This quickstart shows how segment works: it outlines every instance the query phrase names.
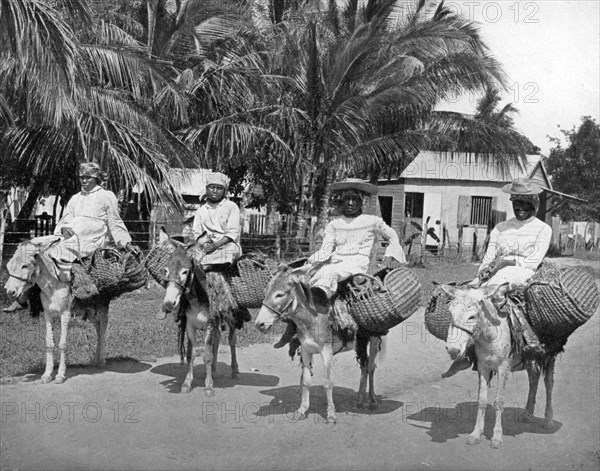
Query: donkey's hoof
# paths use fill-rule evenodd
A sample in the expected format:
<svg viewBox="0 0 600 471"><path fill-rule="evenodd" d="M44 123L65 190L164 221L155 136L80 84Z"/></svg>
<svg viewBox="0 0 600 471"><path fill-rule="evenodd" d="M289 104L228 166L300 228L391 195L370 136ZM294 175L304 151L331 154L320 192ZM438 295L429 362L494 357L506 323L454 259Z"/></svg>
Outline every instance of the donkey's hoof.
<svg viewBox="0 0 600 471"><path fill-rule="evenodd" d="M524 423L533 423L537 421L533 413L530 412L526 410L527 411L524 411L520 418L520 421Z"/></svg>
<svg viewBox="0 0 600 471"><path fill-rule="evenodd" d="M181 387L181 393L190 393L192 388L191 387L190 385L183 384Z"/></svg>
<svg viewBox="0 0 600 471"><path fill-rule="evenodd" d="M54 384L62 384L64 383L66 378L65 377L64 375L57 375L54 382L56 383Z"/></svg>
<svg viewBox="0 0 600 471"><path fill-rule="evenodd" d="M542 425L545 431L546 430L551 431L555 429L554 421L551 419L549 420L544 420Z"/></svg>
<svg viewBox="0 0 600 471"><path fill-rule="evenodd" d="M239 377L239 371L232 371L231 376L232 379L238 379Z"/></svg>
<svg viewBox="0 0 600 471"><path fill-rule="evenodd" d="M476 445L480 444L480 436L468 436L467 440L467 444L470 445Z"/></svg>
<svg viewBox="0 0 600 471"><path fill-rule="evenodd" d="M209 397L213 397L215 394L214 390L212 389L205 389L205 396Z"/></svg>
<svg viewBox="0 0 600 471"><path fill-rule="evenodd" d="M490 446L492 446L490 447L496 449L500 448L503 442L502 439L496 439L492 438Z"/></svg>
<svg viewBox="0 0 600 471"><path fill-rule="evenodd" d="M336 424L337 422L337 418L334 412L333 414L328 414L325 421L328 424Z"/></svg>
<svg viewBox="0 0 600 471"><path fill-rule="evenodd" d="M106 360L98 360L96 363L97 368L104 369L106 368Z"/></svg>
<svg viewBox="0 0 600 471"><path fill-rule="evenodd" d="M50 375L43 375L41 378L41 383L43 384L47 384L51 382L52 380L52 376Z"/></svg>
<svg viewBox="0 0 600 471"><path fill-rule="evenodd" d="M306 414L302 409L298 409L298 410L294 412L293 419L294 423L295 422L306 419Z"/></svg>

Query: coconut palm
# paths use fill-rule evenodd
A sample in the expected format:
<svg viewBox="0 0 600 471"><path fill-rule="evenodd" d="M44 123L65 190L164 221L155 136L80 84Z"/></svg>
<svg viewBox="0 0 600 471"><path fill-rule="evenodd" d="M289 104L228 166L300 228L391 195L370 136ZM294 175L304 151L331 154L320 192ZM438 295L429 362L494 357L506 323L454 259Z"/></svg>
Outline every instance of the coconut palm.
<svg viewBox="0 0 600 471"><path fill-rule="evenodd" d="M327 11L319 12L313 4L293 27L281 28L279 34L280 48L273 49L275 54L289 59L280 69L296 87L287 96L288 104L297 110L293 124L295 142L291 146L306 163L306 181L314 198L313 209L324 224L329 182L337 175L354 173L361 177L373 174L390 165L396 165L400 170L412 160L418 150L449 138L444 136L449 120L448 116L436 112L436 106L445 99L466 91L478 91L490 86L503 86L505 78L500 66L489 54L479 35L476 25L454 15L441 4L431 15L423 15L424 2L411 11L403 3L388 1L369 1L363 10L353 7L337 13L337 2L330 2ZM490 143L502 138L501 134L491 134L485 137Z"/></svg>
<svg viewBox="0 0 600 471"><path fill-rule="evenodd" d="M69 197L72 192L79 161L97 161L110 170L109 185L116 186L141 184L152 198L178 199L166 176L170 164L187 153L187 148L152 113L153 96L166 87L176 88L175 73L170 64L148 59L143 45L116 25L97 18L86 0L53 1L25 0L18 2L0 2L0 68L2 75L0 86L0 100L3 119L0 123L0 144L4 152L3 159L12 161L15 169L31 178L30 202L34 203L41 189L61 190Z"/></svg>

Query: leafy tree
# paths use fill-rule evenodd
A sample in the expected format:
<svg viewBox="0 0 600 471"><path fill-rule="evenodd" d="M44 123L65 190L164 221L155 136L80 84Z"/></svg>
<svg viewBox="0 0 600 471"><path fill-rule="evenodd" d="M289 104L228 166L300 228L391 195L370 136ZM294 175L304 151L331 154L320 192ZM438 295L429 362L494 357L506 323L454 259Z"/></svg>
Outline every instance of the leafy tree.
<svg viewBox="0 0 600 471"><path fill-rule="evenodd" d="M600 222L600 126L591 116L583 116L578 129L574 127L570 130L560 130L568 145L564 148L560 138L556 137L549 138L554 145L550 152L547 164L547 168L552 180L553 188L561 192L577 196L587 201L587 203L580 203L568 201L558 213L565 220L593 221Z"/></svg>

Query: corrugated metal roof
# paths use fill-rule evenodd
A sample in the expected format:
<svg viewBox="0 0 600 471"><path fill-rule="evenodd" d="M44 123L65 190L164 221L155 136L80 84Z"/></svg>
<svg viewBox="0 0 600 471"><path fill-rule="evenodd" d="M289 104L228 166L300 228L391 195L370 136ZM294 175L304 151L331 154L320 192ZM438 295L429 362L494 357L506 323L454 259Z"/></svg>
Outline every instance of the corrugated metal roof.
<svg viewBox="0 0 600 471"><path fill-rule="evenodd" d="M533 168L541 159L542 155L527 155L526 161L510 167L507 171L503 171L494 158L476 157L472 154L462 153L452 153L428 151L421 151L402 173L399 177L407 179L437 180L490 181L502 183L511 182L514 178L526 177Z"/></svg>

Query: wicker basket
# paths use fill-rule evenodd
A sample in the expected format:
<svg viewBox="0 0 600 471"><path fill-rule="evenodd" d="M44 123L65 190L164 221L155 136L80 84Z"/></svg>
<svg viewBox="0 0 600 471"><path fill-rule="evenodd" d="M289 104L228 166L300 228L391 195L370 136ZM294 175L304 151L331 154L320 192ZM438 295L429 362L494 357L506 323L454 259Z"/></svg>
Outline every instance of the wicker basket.
<svg viewBox="0 0 600 471"><path fill-rule="evenodd" d="M155 280L158 283L165 286L167 282L166 274L166 270L172 254L177 248L183 245L182 243L172 239L169 243L155 245L147 255L145 261L145 265L149 273Z"/></svg>
<svg viewBox="0 0 600 471"><path fill-rule="evenodd" d="M562 351L568 337L594 314L600 303L600 297L598 287L593 277L588 273L578 268L566 268L560 269L549 262L545 261L530 281L525 291L525 296L527 303L527 319L542 342L553 351Z"/></svg>
<svg viewBox="0 0 600 471"><path fill-rule="evenodd" d="M267 259L261 259L250 255L239 260L236 265L240 276L231 276L230 281L231 291L236 301L240 307L249 308L257 308L261 307L264 297L266 287L272 275L273 269L271 261Z"/></svg>
<svg viewBox="0 0 600 471"><path fill-rule="evenodd" d="M110 248L97 249L92 255L86 269L90 277L96 286L102 296L113 298L118 296L126 292L132 291L143 286L147 283L148 272L135 254Z"/></svg>
<svg viewBox="0 0 600 471"><path fill-rule="evenodd" d="M437 287L433 292L424 314L424 320L427 330L437 338L444 341L447 341L448 332L452 319L449 309L449 305L453 298L444 291L441 287ZM471 280L458 283L450 283L456 287L465 287Z"/></svg>
<svg viewBox="0 0 600 471"><path fill-rule="evenodd" d="M363 274L353 276L348 283L348 289L345 295L350 313L360 328L373 335L384 335L393 327L410 317L418 308L421 298L421 285L419 280L412 271L404 267L393 270L386 275L383 282L378 278Z"/></svg>

